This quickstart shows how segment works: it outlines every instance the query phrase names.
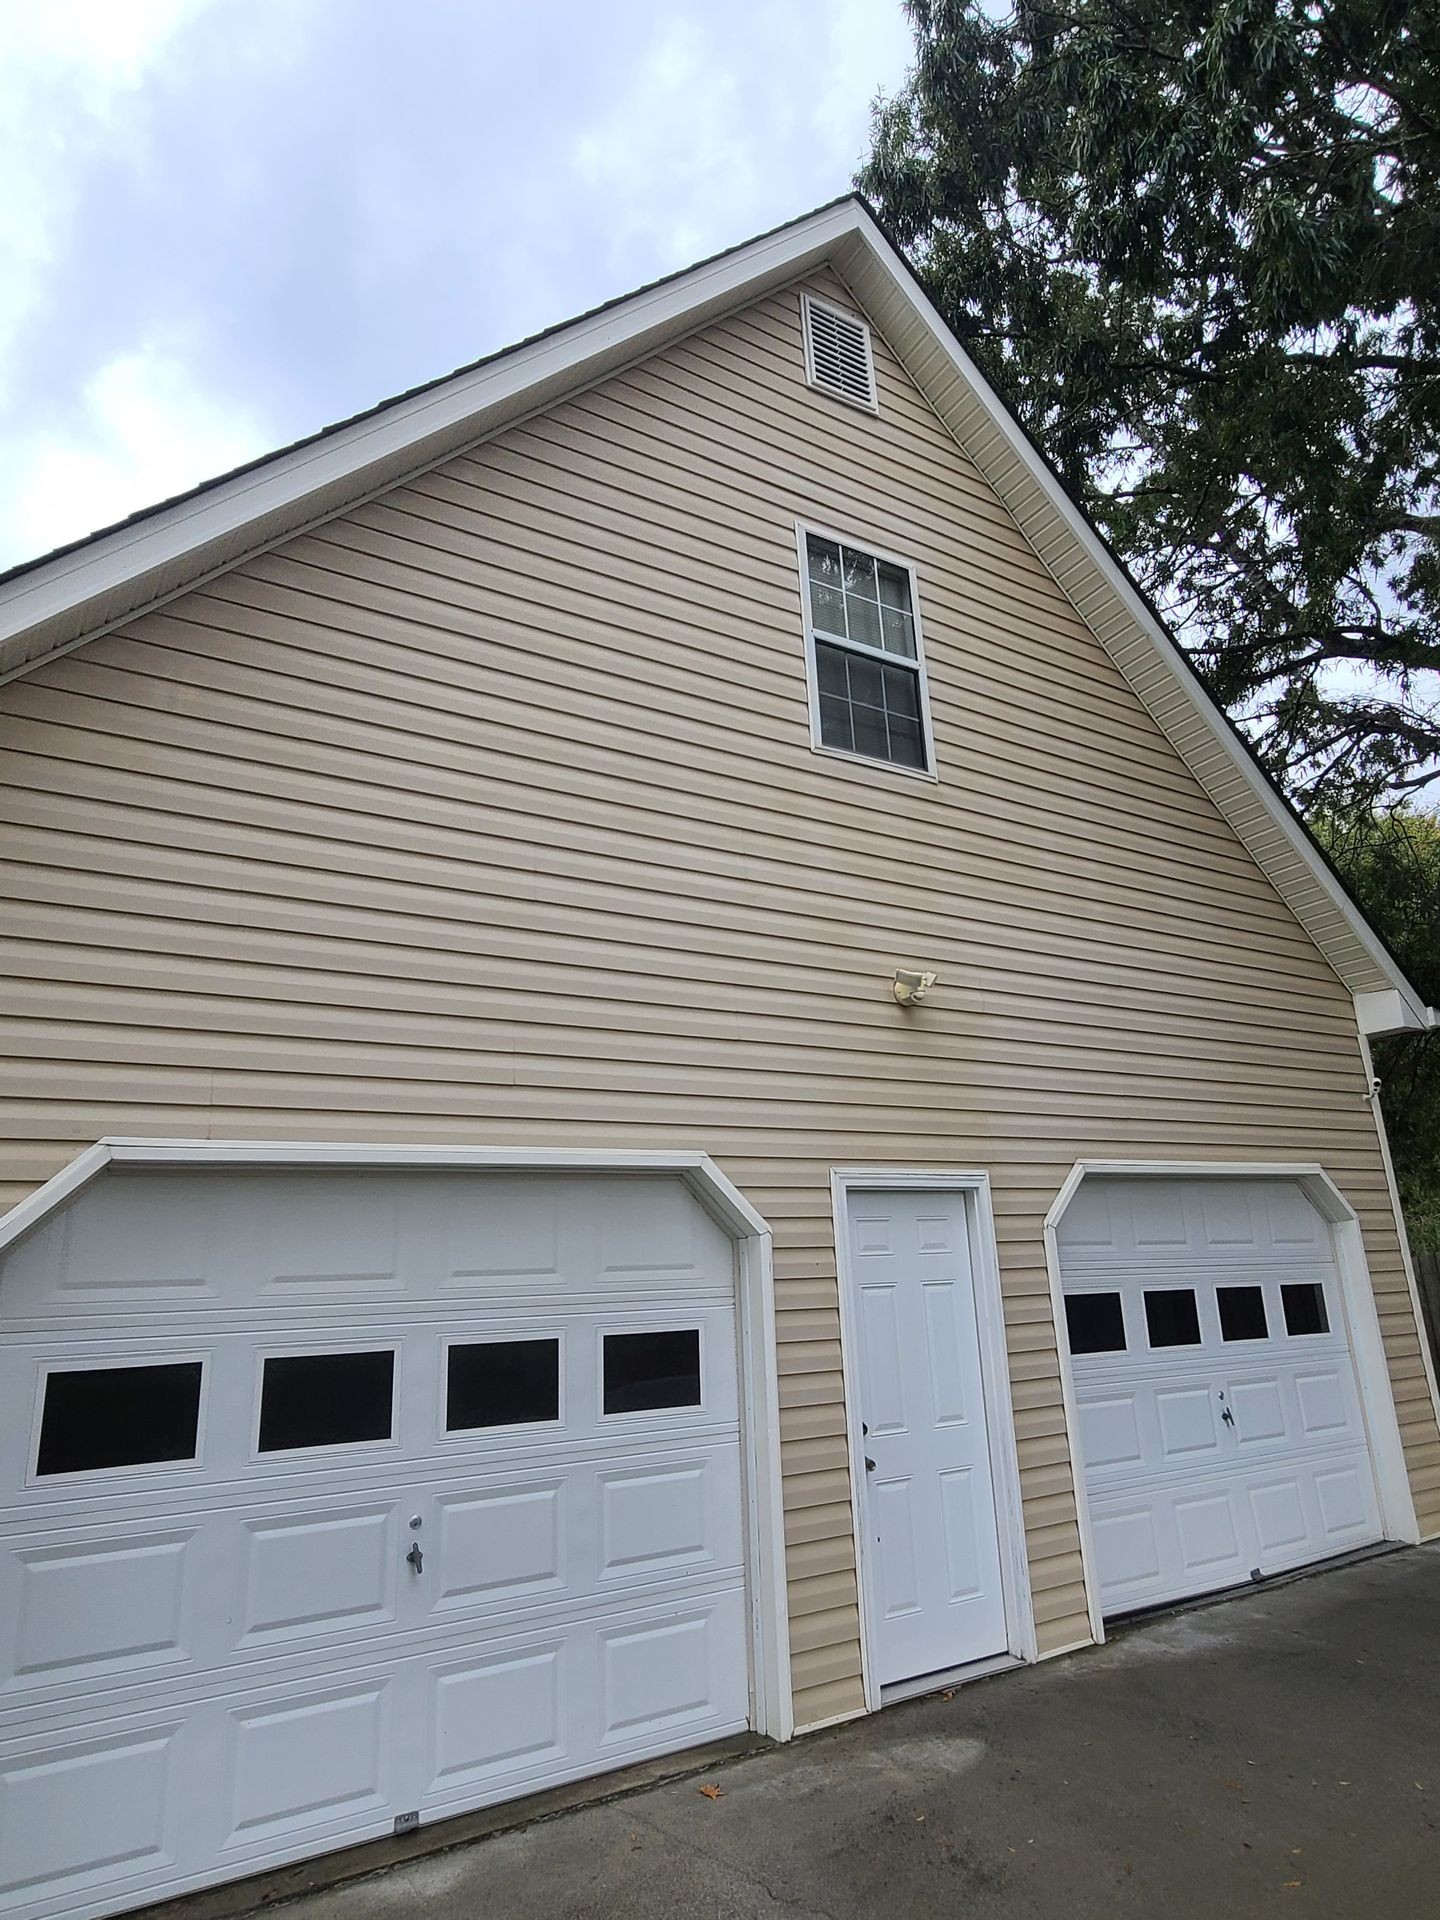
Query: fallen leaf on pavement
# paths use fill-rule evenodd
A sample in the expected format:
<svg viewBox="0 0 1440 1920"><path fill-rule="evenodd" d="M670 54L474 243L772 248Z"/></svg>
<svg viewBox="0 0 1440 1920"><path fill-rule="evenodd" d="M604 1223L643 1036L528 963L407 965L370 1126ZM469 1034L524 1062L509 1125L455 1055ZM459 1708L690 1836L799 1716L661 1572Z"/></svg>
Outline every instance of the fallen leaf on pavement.
<svg viewBox="0 0 1440 1920"><path fill-rule="evenodd" d="M701 1795L712 1801L718 1800L723 1795L723 1791L718 1785L708 1783L700 1786L698 1790Z"/></svg>

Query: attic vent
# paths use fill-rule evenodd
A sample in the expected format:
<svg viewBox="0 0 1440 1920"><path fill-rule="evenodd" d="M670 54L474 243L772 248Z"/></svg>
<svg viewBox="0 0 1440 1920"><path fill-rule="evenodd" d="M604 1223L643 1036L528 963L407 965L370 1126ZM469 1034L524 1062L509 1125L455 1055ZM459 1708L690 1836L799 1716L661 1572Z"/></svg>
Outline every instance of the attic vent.
<svg viewBox="0 0 1440 1920"><path fill-rule="evenodd" d="M877 405L869 327L854 315L805 296L803 302L807 378L812 385L840 399L876 411Z"/></svg>

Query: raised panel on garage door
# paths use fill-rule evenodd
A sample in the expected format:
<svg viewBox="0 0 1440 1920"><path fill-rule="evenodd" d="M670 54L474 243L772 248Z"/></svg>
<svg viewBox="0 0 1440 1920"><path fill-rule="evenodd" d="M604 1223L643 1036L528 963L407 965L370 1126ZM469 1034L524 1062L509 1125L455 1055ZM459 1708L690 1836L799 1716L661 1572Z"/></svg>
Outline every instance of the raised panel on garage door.
<svg viewBox="0 0 1440 1920"><path fill-rule="evenodd" d="M749 1635L733 1243L677 1180L592 1176L207 1174L105 1176L0 1261L0 1671L0 1915L16 1920L104 1914L391 1830L397 1817L443 1815L740 1730L750 1722ZM148 1386L155 1417L116 1426Z"/></svg>
<svg viewBox="0 0 1440 1920"><path fill-rule="evenodd" d="M1380 1536L1378 1504L1329 1230L1295 1181L1089 1178L1081 1186L1057 1233L1091 1537L1104 1608L1116 1613L1221 1588L1373 1541Z"/></svg>

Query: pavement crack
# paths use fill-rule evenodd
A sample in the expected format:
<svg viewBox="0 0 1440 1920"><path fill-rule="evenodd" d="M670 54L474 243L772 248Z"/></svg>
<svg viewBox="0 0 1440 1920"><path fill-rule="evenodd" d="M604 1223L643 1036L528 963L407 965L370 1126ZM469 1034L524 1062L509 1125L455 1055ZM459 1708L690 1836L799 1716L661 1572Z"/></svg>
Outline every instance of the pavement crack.
<svg viewBox="0 0 1440 1920"><path fill-rule="evenodd" d="M814 1901L792 1896L780 1891L747 1861L735 1861L715 1849L687 1836L678 1836L654 1820L641 1815L632 1824L645 1827L661 1841L670 1846L683 1845L697 1855L759 1888L776 1907L804 1915L807 1920L842 1920L833 1909L817 1905Z"/></svg>

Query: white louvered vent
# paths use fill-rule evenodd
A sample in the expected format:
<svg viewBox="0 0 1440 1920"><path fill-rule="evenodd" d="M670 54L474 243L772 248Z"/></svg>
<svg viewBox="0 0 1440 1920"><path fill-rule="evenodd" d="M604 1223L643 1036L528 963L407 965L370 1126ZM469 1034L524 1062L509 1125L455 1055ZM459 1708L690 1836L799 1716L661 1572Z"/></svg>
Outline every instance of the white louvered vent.
<svg viewBox="0 0 1440 1920"><path fill-rule="evenodd" d="M877 410L874 370L869 327L856 316L806 296L803 300L807 373L809 383L829 394L872 411Z"/></svg>

